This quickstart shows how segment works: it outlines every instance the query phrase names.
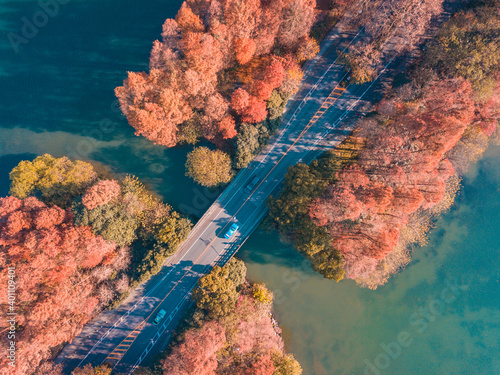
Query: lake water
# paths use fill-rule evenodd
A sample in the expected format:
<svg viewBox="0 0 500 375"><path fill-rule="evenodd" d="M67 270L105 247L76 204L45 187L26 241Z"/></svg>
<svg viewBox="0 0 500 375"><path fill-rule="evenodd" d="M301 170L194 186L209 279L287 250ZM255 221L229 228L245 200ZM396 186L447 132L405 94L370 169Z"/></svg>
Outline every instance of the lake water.
<svg viewBox="0 0 500 375"><path fill-rule="evenodd" d="M491 147L487 155L467 177L456 207L440 220L426 248L415 251L412 262L406 270L375 291L360 289L350 281L337 284L315 275L292 248L281 243L276 235L258 231L249 239L239 254L247 261L250 277L267 283L276 295L276 313L283 329L287 346L304 366L304 375L367 374L499 374L498 275L499 213L500 149ZM125 72L146 70L152 41L160 36L162 22L168 17L173 17L181 4L181 0L60 0L64 5L44 18L37 0L2 0L0 7L0 57L0 197L8 193L8 173L20 160L33 158L44 153L101 162L110 166L114 172L134 174L146 182L168 202L179 209L199 217L215 197L214 193L198 187L184 176L184 161L188 148L165 149L133 135L133 130L117 109L113 90L125 77ZM10 31L22 37L24 19L39 25L25 39L16 52L7 37Z"/></svg>
<svg viewBox="0 0 500 375"><path fill-rule="evenodd" d="M62 0L58 10L45 19L39 14L46 14L35 0L2 0L0 7L0 26L2 30L0 41L1 58L0 65L0 196L8 193L8 171L21 160L46 153L59 157L64 155L74 158L99 161L111 167L115 172L134 174L146 182L176 208L182 208L194 215L201 214L214 198L214 194L198 187L184 175L185 156L188 149L166 149L136 136L119 111L113 89L122 83L127 71L146 70L153 40L160 38L162 22L168 17L174 17L182 0ZM34 35L18 45L9 41L9 33L30 36ZM26 20L35 25L35 30L24 27Z"/></svg>

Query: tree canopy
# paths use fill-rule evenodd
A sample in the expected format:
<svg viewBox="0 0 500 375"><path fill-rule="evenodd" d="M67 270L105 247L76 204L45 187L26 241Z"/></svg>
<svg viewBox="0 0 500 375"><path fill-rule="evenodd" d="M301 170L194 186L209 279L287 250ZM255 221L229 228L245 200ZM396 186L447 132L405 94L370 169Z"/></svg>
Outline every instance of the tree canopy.
<svg viewBox="0 0 500 375"><path fill-rule="evenodd" d="M206 147L197 147L187 155L186 168L186 175L192 178L202 186L213 187L228 183L231 179L233 174L231 164L231 160L228 154L218 150L211 150Z"/></svg>
<svg viewBox="0 0 500 375"><path fill-rule="evenodd" d="M228 314L234 309L238 295L235 283L229 277L229 271L227 267L222 268L218 266L215 266L211 273L202 277L199 281L193 292L193 298L198 308L206 311L210 317L219 318Z"/></svg>
<svg viewBox="0 0 500 375"><path fill-rule="evenodd" d="M16 289L19 309L16 321L19 325L17 350L19 355L14 372L21 375L36 373L51 375L61 374L60 368L49 363L53 349L74 338L85 324L104 308L118 305L129 295L131 288L159 271L168 256L172 255L189 232L192 223L155 197L135 178L128 176L120 180L104 179L87 163L45 155L32 161L23 161L13 169L11 191L25 198L10 196L0 199L0 276L7 278L8 266L14 266L16 270ZM105 368L87 367L77 370L82 374L107 373ZM1 365L7 368L5 356L0 361ZM62 208L50 202L60 202L67 208Z"/></svg>
<svg viewBox="0 0 500 375"><path fill-rule="evenodd" d="M180 374L198 374L227 375L231 374L266 375L280 374L287 375L301 375L302 370L300 365L291 354L285 352L280 332L271 314L272 302L272 294L264 285L245 282L246 268L241 260L233 258L223 267L214 267L212 272L200 279L193 293L196 306L190 313L186 321L181 325L182 329L174 334L169 351L162 361L163 375Z"/></svg>
<svg viewBox="0 0 500 375"><path fill-rule="evenodd" d="M163 25L162 40L154 42L151 53L149 73L129 72L122 86L115 89L122 110L137 134L164 146L172 147L179 143L188 142L193 143L201 137L218 144L222 141L236 136L239 122L258 123L264 121L268 115L267 102L274 89L286 100L296 90L301 78L299 62L314 57L318 50L317 43L308 37L314 20L315 0L270 1L250 0L217 2L210 4L204 1L187 0L183 4L175 19L167 19ZM245 97L240 95L239 102L234 98L243 92Z"/></svg>
<svg viewBox="0 0 500 375"><path fill-rule="evenodd" d="M55 158L47 153L31 161L21 161L10 173L11 184L10 191L10 195L23 199L31 195L37 196L44 202L48 204L56 204L63 208L67 208L73 198L83 193L97 178L97 174L94 170L91 164L78 160L74 162L65 157L59 158Z"/></svg>

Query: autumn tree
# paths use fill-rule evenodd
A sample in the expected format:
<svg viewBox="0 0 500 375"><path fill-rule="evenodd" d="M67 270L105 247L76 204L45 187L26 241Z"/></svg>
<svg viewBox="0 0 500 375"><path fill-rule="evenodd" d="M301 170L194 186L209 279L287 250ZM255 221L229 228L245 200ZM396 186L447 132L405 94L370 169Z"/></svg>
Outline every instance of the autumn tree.
<svg viewBox="0 0 500 375"><path fill-rule="evenodd" d="M102 205L106 204L118 198L121 192L120 184L115 180L101 180L95 184L88 189L82 197L82 203L86 208L90 210Z"/></svg>
<svg viewBox="0 0 500 375"><path fill-rule="evenodd" d="M286 48L293 50L297 48L301 38L308 36L309 32L314 21L314 9L316 5L316 0L292 0L287 2L283 10L283 20L280 26L278 34L278 42Z"/></svg>
<svg viewBox="0 0 500 375"><path fill-rule="evenodd" d="M181 7L176 16L175 20L179 29L182 33L195 32L203 32L205 28L202 21L198 15L194 14L191 8L186 4L188 3L183 3Z"/></svg>
<svg viewBox="0 0 500 375"><path fill-rule="evenodd" d="M193 298L198 308L205 310L210 317L218 318L229 314L236 304L237 294L235 283L229 277L229 272L228 268L224 267L215 266L210 274L206 275L199 280L197 285L193 292Z"/></svg>
<svg viewBox="0 0 500 375"><path fill-rule="evenodd" d="M349 70L353 83L361 84L372 81L376 76L378 61L381 55L379 51L373 48L373 45L367 43L359 42L350 48L348 53L343 53L339 56L341 60L346 66L347 70Z"/></svg>
<svg viewBox="0 0 500 375"><path fill-rule="evenodd" d="M268 115L267 104L273 90L283 85L284 103L296 90L301 78L300 67L297 62L311 57L316 53L317 45L308 37L314 18L314 0L273 1L245 0L209 3L205 1L187 1L183 3L175 19L167 19L163 25L162 39L154 42L150 57L150 72L130 73L122 86L116 88L115 93L119 100L122 111L136 131L136 135L141 135L154 142L170 148L180 143L195 143L202 137L220 146L223 139L233 138L241 122L256 123L264 121ZM233 113L226 113L223 108L230 100ZM273 119L278 117L278 110L273 110ZM288 66L283 66L285 58Z"/></svg>
<svg viewBox="0 0 500 375"><path fill-rule="evenodd" d="M377 266L397 245L400 231L408 221L409 216L419 209L430 209L445 197L446 181L454 172L450 162L444 156L456 144L473 117L474 109L470 86L465 81L454 79L429 83L422 92L420 103L426 110L416 114L402 103L395 103L391 106L382 102L380 106L382 113L379 123L368 120L358 134L365 137L364 147L357 153L357 162L337 170L319 197L312 192L307 195L310 200L307 208L309 217L316 226L325 228L331 242L322 248L312 247L310 252L313 268L327 277L337 279L345 270L345 276L358 280L369 276ZM325 233L316 232L320 239ZM279 210L280 216L287 211Z"/></svg>
<svg viewBox="0 0 500 375"><path fill-rule="evenodd" d="M19 303L16 320L20 327L16 336L17 342L17 350L20 360L16 361L16 374L31 374L41 363L52 357L51 349L71 340L104 304L98 297L97 290L102 281L92 275L94 269L105 266L106 262L117 255L117 245L93 234L89 227L73 226L71 213L56 206L49 206L34 197L20 199L12 196L0 199L0 258L3 265L16 265L16 297ZM7 278L7 266L0 271L2 278ZM0 303L4 304L8 301L3 298ZM7 366L5 362L1 366Z"/></svg>
<svg viewBox="0 0 500 375"><path fill-rule="evenodd" d="M243 370L242 370L241 374L246 375L273 375L275 370L274 365L269 354L265 355L262 355L258 357L252 362Z"/></svg>
<svg viewBox="0 0 500 375"><path fill-rule="evenodd" d="M302 371L300 366L293 356L285 352L280 330L271 314L272 302L272 293L262 284L253 285L245 282L246 268L243 261L232 257L224 267L215 266L209 274L200 279L192 294L197 308L190 313L182 329L174 335L169 354L163 363L165 374L263 374L271 375L275 374L300 375Z"/></svg>
<svg viewBox="0 0 500 375"><path fill-rule="evenodd" d="M163 363L164 375L189 375L193 374L206 375L216 375L217 361L216 353L223 348L225 341L225 335L224 330L217 322L205 323L201 329L188 331L185 335L182 343L174 347L171 354L164 359Z"/></svg>
<svg viewBox="0 0 500 375"><path fill-rule="evenodd" d="M257 300L265 304L272 304L273 300L274 297L272 292L266 288L264 284L259 284L255 283L253 286L253 297Z"/></svg>
<svg viewBox="0 0 500 375"><path fill-rule="evenodd" d="M301 42L300 46L297 52L297 60L300 62L312 59L319 53L320 49L318 44L316 40L312 38L308 37L305 37Z"/></svg>
<svg viewBox="0 0 500 375"><path fill-rule="evenodd" d="M233 281L235 287L241 286L245 281L246 276L247 272L247 269L244 262L236 257L232 257L224 267L228 272L228 278Z"/></svg>
<svg viewBox="0 0 500 375"><path fill-rule="evenodd" d="M493 92L492 88L496 85L494 77L497 72L500 61L500 39L499 35L500 29L500 17L497 11L498 5L493 2L484 2L473 9L460 12L450 19L440 31L439 36L432 41L425 53L425 57L420 68L435 69L445 77L463 77L469 79L480 100L487 99Z"/></svg>
<svg viewBox="0 0 500 375"><path fill-rule="evenodd" d="M192 178L201 185L209 187L217 186L228 183L232 176L231 161L229 155L219 150L211 150L206 147L197 147L187 155L186 170L186 175Z"/></svg>
<svg viewBox="0 0 500 375"><path fill-rule="evenodd" d="M252 58L255 53L256 49L256 45L254 40L249 38L236 38L235 41L234 46L237 60L239 64L243 65L249 62Z"/></svg>
<svg viewBox="0 0 500 375"><path fill-rule="evenodd" d="M82 368L78 368L78 366L74 371L73 369L72 375L110 375L112 370L111 368L105 365L94 367L90 364L88 364Z"/></svg>
<svg viewBox="0 0 500 375"><path fill-rule="evenodd" d="M237 135L235 119L230 115L225 117L218 123L218 134L220 134L221 135L223 139L229 139L233 138Z"/></svg>
<svg viewBox="0 0 500 375"><path fill-rule="evenodd" d="M126 245L130 245L137 237L136 230L138 226L137 220L126 212L125 207L120 203L108 203L89 210L81 201L75 201L72 206L71 210L75 217L74 221L77 226L88 226L92 227L93 232L100 235L106 239L114 242L121 246Z"/></svg>
<svg viewBox="0 0 500 375"><path fill-rule="evenodd" d="M231 106L234 111L239 115L242 115L245 111L249 104L250 98L250 96L248 92L242 88L238 88L238 89L234 91L231 97Z"/></svg>
<svg viewBox="0 0 500 375"><path fill-rule="evenodd" d="M43 201L48 204L57 204L62 207L67 207L73 198L83 193L87 187L95 181L97 175L91 164L84 162L78 160L74 162L65 157L59 158L55 158L48 154L36 158L32 161L21 161L10 173L11 185L9 194L22 199L30 195L40 196Z"/></svg>
<svg viewBox="0 0 500 375"><path fill-rule="evenodd" d="M275 371L273 375L302 375L302 369L299 363L292 354L283 354L279 352L275 352L272 356L273 363L275 368Z"/></svg>

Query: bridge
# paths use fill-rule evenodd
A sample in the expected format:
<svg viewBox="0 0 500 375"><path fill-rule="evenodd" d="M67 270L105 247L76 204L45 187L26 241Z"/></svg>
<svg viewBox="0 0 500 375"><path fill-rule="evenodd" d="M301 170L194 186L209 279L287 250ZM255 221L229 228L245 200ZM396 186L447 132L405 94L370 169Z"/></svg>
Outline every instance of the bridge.
<svg viewBox="0 0 500 375"><path fill-rule="evenodd" d="M212 266L225 264L238 250L267 214L266 199L278 191L288 167L300 162L309 163L324 151L337 145L352 131L352 126L358 116L383 94L385 84L391 80L397 72L408 66L410 56L386 57L385 66L373 82L362 85L350 85L344 88L339 83L347 76L345 70L338 62L337 54L364 37L363 29L353 30L348 27L348 19L343 19L323 42L318 57L306 64L304 80L299 91L289 102L280 128L267 147L244 169L240 172L197 223L176 254L169 259L160 273L134 291L129 298L117 309L104 313L85 326L81 334L65 347L56 360L69 374L75 367L82 367L89 362L95 366L108 361L119 373L131 373L137 366L150 364L154 354L165 348L169 338L191 303L190 294L198 279L211 270ZM224 233L234 221L240 227L230 239L224 238ZM168 311L159 325L153 325L152 321L160 309ZM244 188L257 175L260 180L251 192L245 192Z"/></svg>

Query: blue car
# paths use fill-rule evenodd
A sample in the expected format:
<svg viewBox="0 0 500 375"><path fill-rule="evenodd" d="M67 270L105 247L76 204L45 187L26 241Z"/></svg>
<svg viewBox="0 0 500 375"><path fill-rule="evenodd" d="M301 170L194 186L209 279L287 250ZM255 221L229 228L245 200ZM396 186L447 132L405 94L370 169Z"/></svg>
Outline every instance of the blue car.
<svg viewBox="0 0 500 375"><path fill-rule="evenodd" d="M162 309L158 312L158 313L153 321L153 324L158 325L159 323L164 317L166 313L166 310Z"/></svg>
<svg viewBox="0 0 500 375"><path fill-rule="evenodd" d="M239 226L235 223L233 223L227 231L224 236L226 239L230 239L233 234L238 230Z"/></svg>

